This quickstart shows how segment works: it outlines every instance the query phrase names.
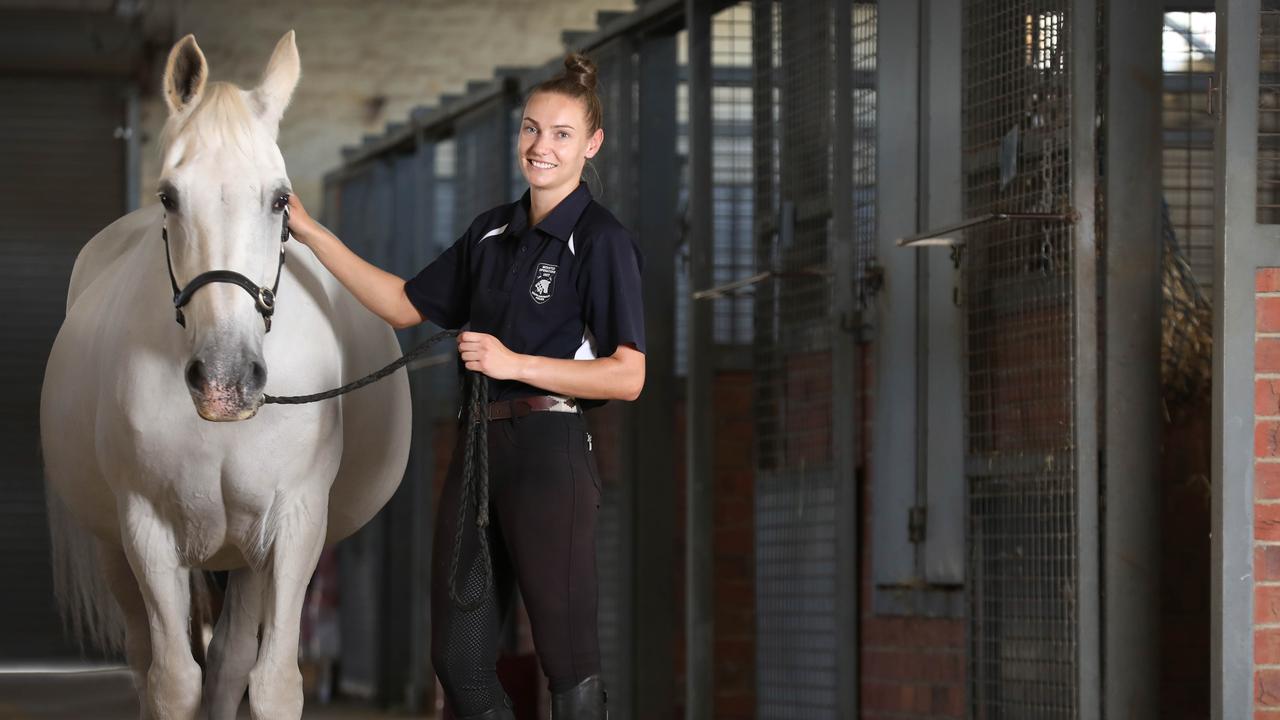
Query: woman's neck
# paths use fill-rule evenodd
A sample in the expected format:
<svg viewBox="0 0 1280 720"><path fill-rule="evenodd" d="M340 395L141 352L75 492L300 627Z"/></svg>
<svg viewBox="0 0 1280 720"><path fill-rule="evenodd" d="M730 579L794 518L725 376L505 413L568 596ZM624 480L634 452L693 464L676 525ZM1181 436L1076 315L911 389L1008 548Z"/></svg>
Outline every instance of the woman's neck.
<svg viewBox="0 0 1280 720"><path fill-rule="evenodd" d="M530 225L537 225L577 187L576 183L567 183L562 187L541 189L530 187Z"/></svg>

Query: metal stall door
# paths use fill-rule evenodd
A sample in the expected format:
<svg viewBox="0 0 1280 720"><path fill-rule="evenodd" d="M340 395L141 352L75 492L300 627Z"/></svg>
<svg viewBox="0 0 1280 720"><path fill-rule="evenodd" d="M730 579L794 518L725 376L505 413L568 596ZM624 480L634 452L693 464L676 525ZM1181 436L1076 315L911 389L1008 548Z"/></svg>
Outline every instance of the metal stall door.
<svg viewBox="0 0 1280 720"><path fill-rule="evenodd" d="M753 2L753 144L756 278L750 329L754 340L756 621L757 625L757 713L760 718L834 718L856 716L853 628L858 613L848 590L853 586L855 517L847 500L852 494L852 385L837 375L853 376L851 335L837 330L839 313L853 298L852 284L832 280L849 274L858 258L851 246L853 231L851 164L852 97L836 99L836 93L849 93L849 68L836 69L836 62L850 62L849 44L856 36L851 22L853 2L757 2Z"/></svg>
<svg viewBox="0 0 1280 720"><path fill-rule="evenodd" d="M124 145L118 138L125 115L124 87L108 80L81 80L13 75L0 78L0 241L0 302L14 310L0 316L0 338L6 349L0 364L0 451L5 466L0 479L0 533L3 618L0 622L0 662L78 657L79 651L65 639L53 599L38 428L39 397L45 361L64 315L67 287L74 260L82 245L125 210L126 158Z"/></svg>
<svg viewBox="0 0 1280 720"><path fill-rule="evenodd" d="M365 698L375 698L380 692L380 678L383 671L383 627L380 621L386 600L385 584L387 577L386 552L389 522L385 507L367 524L337 546L341 603L340 624L341 636L339 690L344 694ZM360 256L385 267L384 240L390 235L393 213L392 173L389 165L380 159L343 179L339 191L338 234Z"/></svg>
<svg viewBox="0 0 1280 720"><path fill-rule="evenodd" d="M628 487L636 477L628 469L634 467L634 445L625 430L634 415L629 403L613 402L593 411L588 415L591 431L601 438L599 462L603 487L597 527L597 559L599 590L599 636L603 675L609 694L610 715L625 720L632 715L632 570L633 566L632 529L634 487ZM584 169L584 177L594 197L612 212L625 227L637 228L638 160L636 156L634 124L637 58L632 37L621 37L591 52L598 68L598 88L603 108L603 119L607 135L601 151Z"/></svg>
<svg viewBox="0 0 1280 720"><path fill-rule="evenodd" d="M1085 718L1098 716L1098 625L1096 399L1096 297L1093 210L1096 7L1092 0L967 0L963 20L963 203L967 222L963 305L966 321L966 476L968 507L970 713L972 718Z"/></svg>

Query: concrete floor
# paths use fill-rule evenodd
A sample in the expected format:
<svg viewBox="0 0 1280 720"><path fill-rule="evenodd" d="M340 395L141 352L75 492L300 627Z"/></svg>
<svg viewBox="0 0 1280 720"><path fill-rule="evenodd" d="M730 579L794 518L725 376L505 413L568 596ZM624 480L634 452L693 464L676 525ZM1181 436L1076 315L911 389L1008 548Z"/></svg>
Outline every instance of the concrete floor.
<svg viewBox="0 0 1280 720"><path fill-rule="evenodd" d="M119 668L34 668L23 670L0 670L0 720L138 720L138 706L128 672ZM352 704L337 704L321 706L309 699L303 717L315 720L385 720L391 718L414 718L418 720L429 720L430 716L416 716L389 714ZM240 718L249 718L248 706L246 702L241 708Z"/></svg>

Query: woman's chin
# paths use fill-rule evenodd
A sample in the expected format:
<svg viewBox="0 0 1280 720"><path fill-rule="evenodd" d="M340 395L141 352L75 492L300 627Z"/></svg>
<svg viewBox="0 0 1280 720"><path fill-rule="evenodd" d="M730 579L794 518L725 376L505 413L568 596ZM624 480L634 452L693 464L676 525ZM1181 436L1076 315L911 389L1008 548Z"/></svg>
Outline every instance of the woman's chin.
<svg viewBox="0 0 1280 720"><path fill-rule="evenodd" d="M536 190L542 191L549 190L561 187L566 184L567 180L561 173L542 172L536 171L526 171L523 173L526 180L530 187Z"/></svg>

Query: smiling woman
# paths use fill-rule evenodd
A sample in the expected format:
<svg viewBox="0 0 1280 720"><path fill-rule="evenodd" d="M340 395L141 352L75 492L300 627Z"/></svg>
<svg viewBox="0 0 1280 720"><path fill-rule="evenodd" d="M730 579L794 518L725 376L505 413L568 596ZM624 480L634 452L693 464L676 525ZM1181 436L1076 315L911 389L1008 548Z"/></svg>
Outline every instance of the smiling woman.
<svg viewBox="0 0 1280 720"><path fill-rule="evenodd" d="M407 282L364 261L308 216L299 199L291 197L289 228L362 303L393 326L406 327L428 320L444 328L468 328L458 336L459 361L466 369L488 377L488 465L493 505L474 509L482 520L470 522L472 492L463 481L465 431L460 433L438 508L432 579L432 660L454 714L467 719L513 720L513 709L495 673L500 628L518 582L531 622L539 658L549 680L554 718L566 720L605 718L598 635L595 530L601 495L594 449L582 410L612 400L635 400L644 384L644 327L640 285L641 255L634 236L594 199L581 177L585 162L599 152L605 138L594 63L583 55L568 55L563 73L532 89L521 114L517 160L529 188L519 200L481 213L452 247Z"/></svg>

